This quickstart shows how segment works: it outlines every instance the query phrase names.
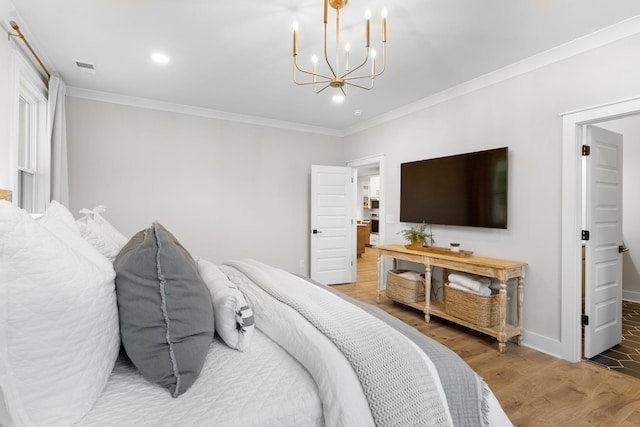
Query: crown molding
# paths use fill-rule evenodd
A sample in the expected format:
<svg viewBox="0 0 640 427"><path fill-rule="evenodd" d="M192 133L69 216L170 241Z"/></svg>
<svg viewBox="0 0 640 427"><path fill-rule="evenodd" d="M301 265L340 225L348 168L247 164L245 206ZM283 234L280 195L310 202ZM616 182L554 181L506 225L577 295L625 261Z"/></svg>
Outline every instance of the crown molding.
<svg viewBox="0 0 640 427"><path fill-rule="evenodd" d="M538 54L458 85L376 117L344 130L343 136L348 136L396 119L406 116L452 99L541 68L611 43L640 33L640 14L633 17Z"/></svg>
<svg viewBox="0 0 640 427"><path fill-rule="evenodd" d="M236 122L241 123L318 134L330 136L343 137L343 132L338 130L312 126L291 122L263 118L255 116L244 115L197 107L160 101L144 98L135 97L112 93L97 91L75 87L67 87L67 94L68 96L116 104L196 116Z"/></svg>
<svg viewBox="0 0 640 427"><path fill-rule="evenodd" d="M363 131L417 112L458 97L541 68L602 46L640 33L640 15L631 18L507 66L440 92L353 126L340 130L313 126L221 111L111 93L96 91L70 86L66 92L69 96L131 106L249 124L338 137L343 137Z"/></svg>

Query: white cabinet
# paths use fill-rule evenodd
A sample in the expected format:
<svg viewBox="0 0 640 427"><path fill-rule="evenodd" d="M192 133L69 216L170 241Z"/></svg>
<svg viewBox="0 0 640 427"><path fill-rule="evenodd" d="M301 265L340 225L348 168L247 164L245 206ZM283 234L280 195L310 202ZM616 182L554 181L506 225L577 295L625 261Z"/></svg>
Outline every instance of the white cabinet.
<svg viewBox="0 0 640 427"><path fill-rule="evenodd" d="M369 191L370 197L373 197L378 198L380 195L380 179L379 175L375 175L370 177L369 186Z"/></svg>

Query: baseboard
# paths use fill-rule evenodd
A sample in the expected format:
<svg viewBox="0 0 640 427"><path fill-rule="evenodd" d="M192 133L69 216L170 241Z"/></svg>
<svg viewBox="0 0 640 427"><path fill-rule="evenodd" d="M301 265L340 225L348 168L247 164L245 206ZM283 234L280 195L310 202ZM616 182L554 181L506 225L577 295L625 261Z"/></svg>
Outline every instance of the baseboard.
<svg viewBox="0 0 640 427"><path fill-rule="evenodd" d="M530 331L524 330L522 334L523 338L522 345L557 358L568 360L571 359L565 355L563 357L563 347L562 342Z"/></svg>
<svg viewBox="0 0 640 427"><path fill-rule="evenodd" d="M633 302L640 303L640 292L630 291L624 291L623 289L623 294L622 298L623 300Z"/></svg>

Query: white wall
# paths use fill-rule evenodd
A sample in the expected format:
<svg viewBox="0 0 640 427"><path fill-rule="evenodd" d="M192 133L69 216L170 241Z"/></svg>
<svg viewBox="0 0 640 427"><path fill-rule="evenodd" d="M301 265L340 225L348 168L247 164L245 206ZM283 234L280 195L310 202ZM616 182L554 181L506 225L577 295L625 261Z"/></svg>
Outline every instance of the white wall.
<svg viewBox="0 0 640 427"><path fill-rule="evenodd" d="M402 241L396 233L405 226L396 222L399 216L399 171L402 162L505 146L509 146L509 217L507 230L495 230L437 226L434 230L436 245L445 246L452 241L461 242L463 248L480 255L525 261L529 264L525 283L524 334L525 343L552 354L562 355L561 316L561 219L562 125L559 113L640 95L640 56L636 54L640 49L640 36L634 36L451 99L414 113L345 138L347 160L384 152L386 165L383 187L387 212L394 216L396 223L388 224L387 243Z"/></svg>
<svg viewBox="0 0 640 427"><path fill-rule="evenodd" d="M343 165L342 145L339 138L160 111L71 97L67 97L67 121L71 210L75 214L82 208L103 204L107 206L105 217L128 237L148 226L155 220L165 225L192 254L217 262L238 258L251 257L297 273L308 274L310 168L312 164Z"/></svg>
<svg viewBox="0 0 640 427"><path fill-rule="evenodd" d="M631 250L623 255L623 284L624 298L640 302L640 197L638 197L638 191L640 180L640 169L638 165L640 161L640 115L607 122L596 125L623 134L623 239L625 246Z"/></svg>

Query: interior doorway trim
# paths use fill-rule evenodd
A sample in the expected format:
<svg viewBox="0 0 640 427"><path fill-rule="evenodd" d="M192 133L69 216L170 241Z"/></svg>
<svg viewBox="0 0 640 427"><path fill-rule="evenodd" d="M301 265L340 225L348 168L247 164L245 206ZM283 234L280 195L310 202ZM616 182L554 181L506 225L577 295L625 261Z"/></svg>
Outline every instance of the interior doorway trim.
<svg viewBox="0 0 640 427"><path fill-rule="evenodd" d="M588 125L620 118L640 113L640 96L607 104L600 105L561 114L562 118L562 180L561 285L561 341L562 357L572 362L579 362L582 356L581 309L582 288L581 247L581 214L582 198L581 183L582 171L581 148L584 128Z"/></svg>
<svg viewBox="0 0 640 427"><path fill-rule="evenodd" d="M386 197L386 193L384 189L384 154L379 154L358 159L347 162L347 165L354 168L373 165L377 164L379 168L381 199L379 207L379 244L384 244L385 239ZM357 198L357 191L356 196Z"/></svg>

